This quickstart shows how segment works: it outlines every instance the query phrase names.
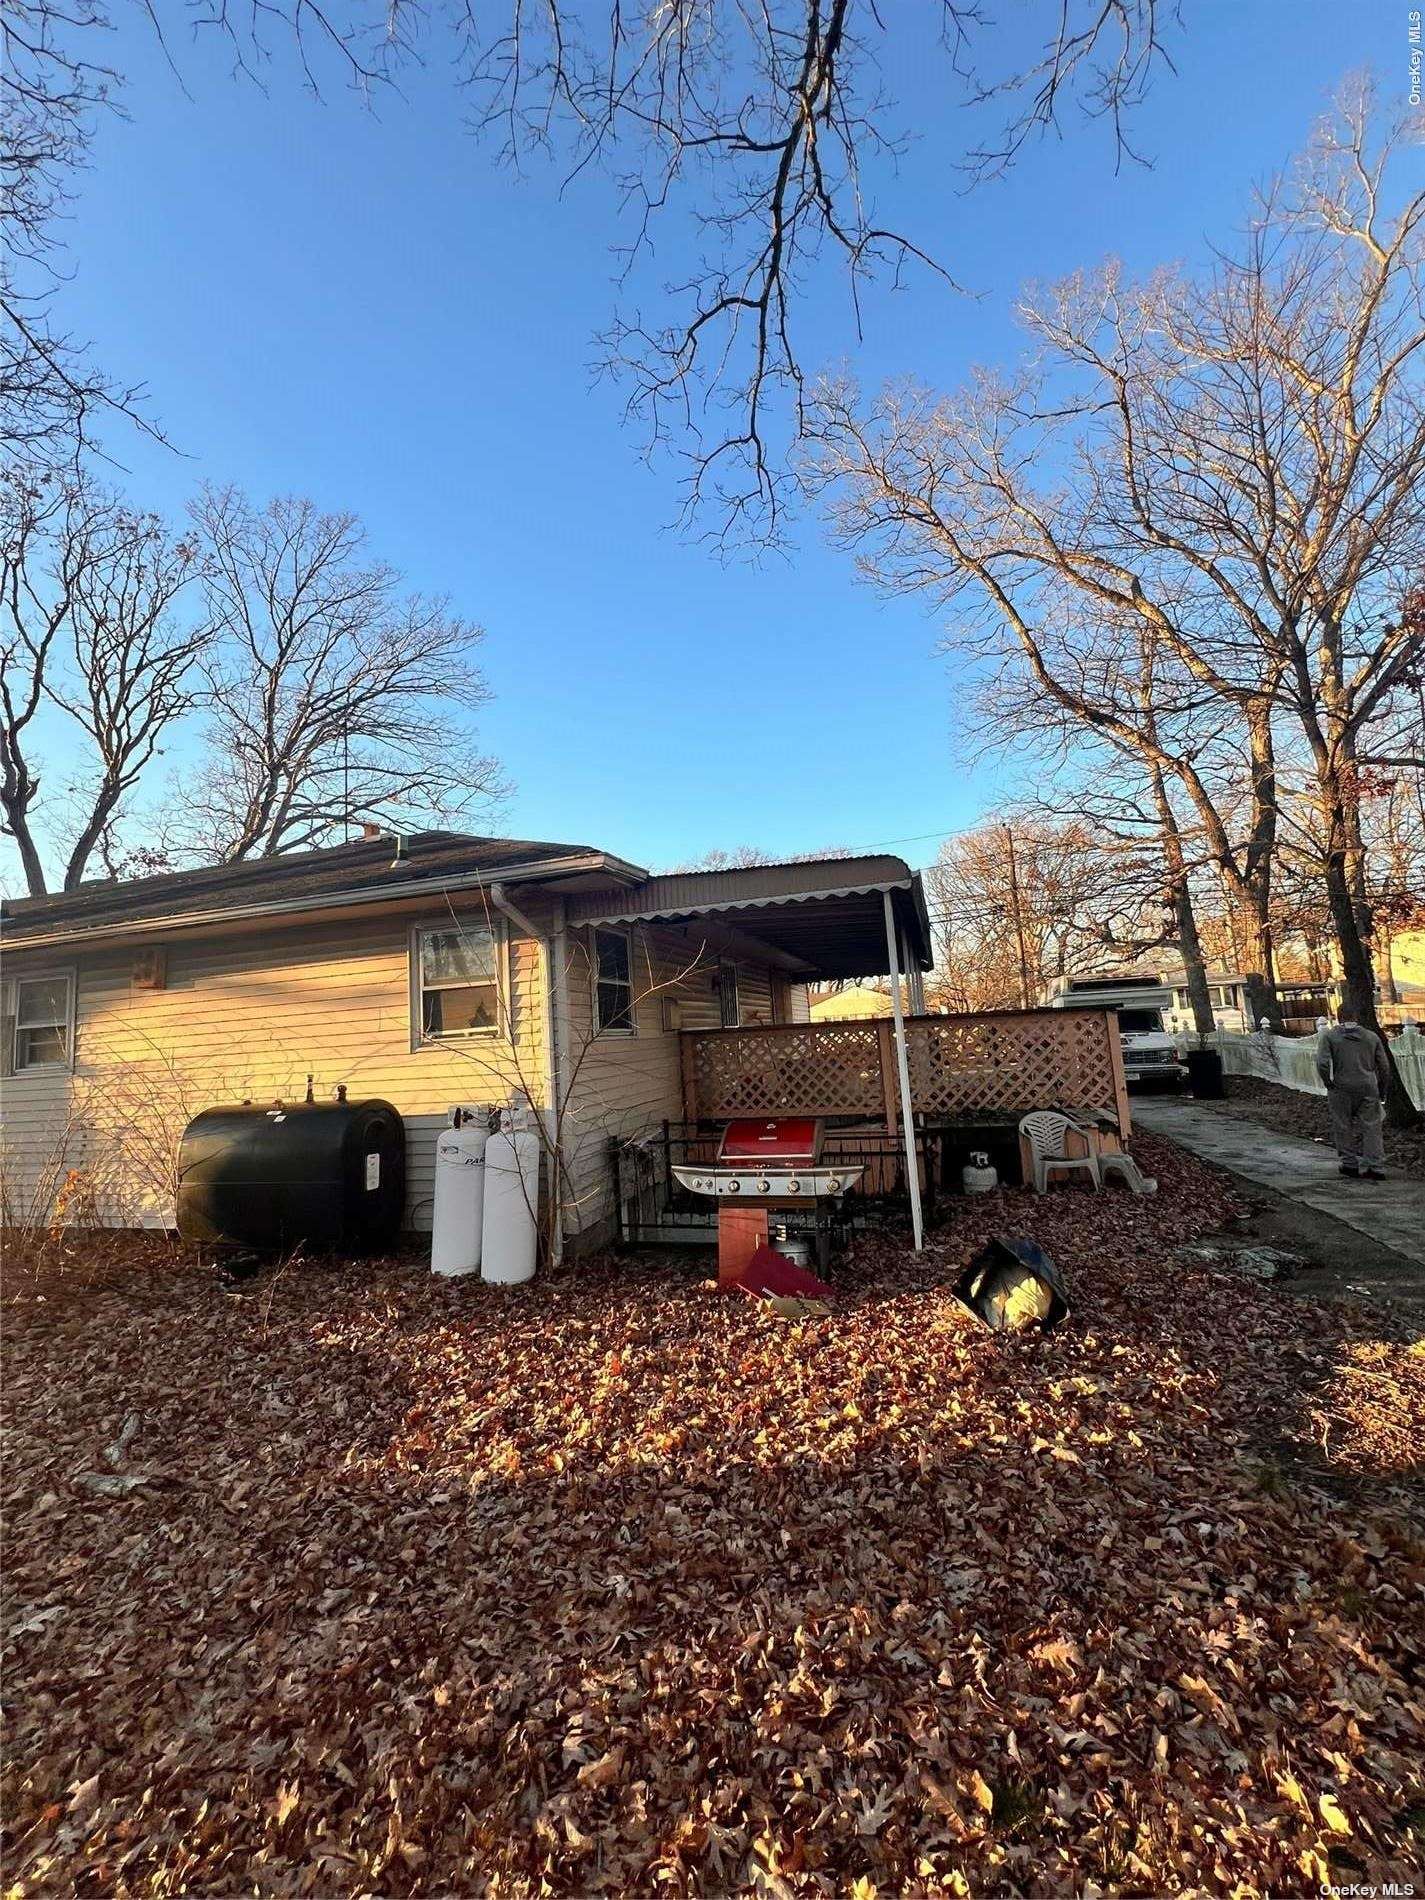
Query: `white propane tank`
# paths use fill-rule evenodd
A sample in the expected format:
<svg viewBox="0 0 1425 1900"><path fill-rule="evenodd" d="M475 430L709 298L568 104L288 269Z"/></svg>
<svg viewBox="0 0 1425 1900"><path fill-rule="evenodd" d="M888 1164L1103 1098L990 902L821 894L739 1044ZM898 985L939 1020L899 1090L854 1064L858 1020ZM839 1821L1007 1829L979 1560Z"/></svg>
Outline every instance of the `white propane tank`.
<svg viewBox="0 0 1425 1900"><path fill-rule="evenodd" d="M532 1279L536 1271L540 1138L523 1114L502 1116L500 1131L490 1136L485 1151L485 1179L481 1275L486 1284L519 1285Z"/></svg>
<svg viewBox="0 0 1425 1900"><path fill-rule="evenodd" d="M997 1172L985 1151L972 1151L968 1162L962 1170L962 1185L966 1194L981 1194L994 1190L998 1184Z"/></svg>
<svg viewBox="0 0 1425 1900"><path fill-rule="evenodd" d="M487 1127L480 1121L469 1119L470 1111L458 1108L437 1140L432 1236L431 1266L435 1275L457 1277L477 1271L481 1266L486 1152L489 1139Z"/></svg>

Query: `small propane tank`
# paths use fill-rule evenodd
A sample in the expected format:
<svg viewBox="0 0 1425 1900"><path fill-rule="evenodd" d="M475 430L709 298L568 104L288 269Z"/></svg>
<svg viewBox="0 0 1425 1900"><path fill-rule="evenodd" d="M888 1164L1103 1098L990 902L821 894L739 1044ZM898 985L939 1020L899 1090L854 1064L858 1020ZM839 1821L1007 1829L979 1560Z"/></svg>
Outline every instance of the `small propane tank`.
<svg viewBox="0 0 1425 1900"><path fill-rule="evenodd" d="M454 1108L449 1123L437 1140L431 1262L433 1273L445 1277L458 1277L477 1271L481 1265L486 1147L489 1137L485 1121L466 1108Z"/></svg>
<svg viewBox="0 0 1425 1900"><path fill-rule="evenodd" d="M537 1221L541 1142L528 1114L517 1110L503 1114L499 1131L490 1136L486 1146L481 1277L487 1284L520 1285L535 1277L537 1253Z"/></svg>
<svg viewBox="0 0 1425 1900"><path fill-rule="evenodd" d="M965 1194L982 1194L994 1190L998 1185L997 1171L990 1162L988 1153L984 1151L972 1151L962 1171L962 1183Z"/></svg>

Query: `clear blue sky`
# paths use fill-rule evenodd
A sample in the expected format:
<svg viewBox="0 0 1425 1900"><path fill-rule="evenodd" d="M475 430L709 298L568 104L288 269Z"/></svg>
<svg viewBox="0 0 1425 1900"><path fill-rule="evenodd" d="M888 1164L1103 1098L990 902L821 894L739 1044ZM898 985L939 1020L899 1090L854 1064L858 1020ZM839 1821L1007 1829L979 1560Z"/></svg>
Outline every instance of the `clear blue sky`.
<svg viewBox="0 0 1425 1900"><path fill-rule="evenodd" d="M365 518L375 549L487 628L486 669L496 697L481 732L518 787L502 823L514 835L591 840L652 865L747 841L788 853L828 844L867 845L965 826L994 800L994 780L956 765L957 678L918 608L876 600L808 521L789 563L728 567L672 532L673 472L645 467L620 423L617 391L591 381L592 340L610 316L614 197L592 176L559 196L559 173L536 162L519 180L471 137L439 56L374 114L338 91L315 103L279 63L265 93L232 78L217 44L174 42L188 96L162 61L135 8L114 52L131 77L127 117L104 126L68 232L77 276L65 294L65 318L118 377L142 377L180 455L116 437L134 499L177 513L200 479L233 480L258 495L300 491ZM893 34L886 83L920 137L894 177L874 179L875 201L980 294L962 299L925 280L870 301L865 344L858 348L843 298L828 298L807 331L810 362L848 360L865 381L906 373L947 385L1021 347L1009 311L1016 287L1118 253L1135 269L1196 257L1240 222L1251 183L1288 159L1347 69L1373 66L1391 103L1403 97L1405 5L1387 0L1184 0L1176 76L1163 72L1133 130L1154 168L1119 170L1101 126L1031 149L1009 179L965 196L952 165L972 129L948 70ZM1010 4L994 56L1004 59L1047 9ZM913 863L934 855L929 837L904 848Z"/></svg>

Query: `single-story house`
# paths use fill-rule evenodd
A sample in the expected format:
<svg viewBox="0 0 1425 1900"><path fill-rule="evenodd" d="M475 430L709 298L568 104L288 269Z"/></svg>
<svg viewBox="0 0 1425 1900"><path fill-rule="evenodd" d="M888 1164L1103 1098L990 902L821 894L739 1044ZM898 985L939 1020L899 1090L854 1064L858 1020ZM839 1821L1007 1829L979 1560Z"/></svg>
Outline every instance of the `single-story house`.
<svg viewBox="0 0 1425 1900"><path fill-rule="evenodd" d="M87 883L72 893L5 901L0 908L4 1019L0 1027L0 1116L7 1219L50 1207L56 1196L91 1195L102 1218L136 1225L171 1219L175 1141L192 1114L224 1100L301 1100L310 1075L317 1096L383 1097L403 1114L408 1135L408 1226L430 1225L436 1136L452 1106L528 1101L559 1126L558 1232L585 1245L610 1230L609 1137L639 1133L684 1113L678 1032L806 1022L808 981L905 970L916 1007L932 950L922 882L899 857L879 855L659 876L595 847L431 833L371 836L330 849L130 880Z"/></svg>
<svg viewBox="0 0 1425 1900"><path fill-rule="evenodd" d="M852 984L835 991L813 998L810 1005L810 1020L816 1023L889 1018L892 1014L892 1001L886 989L858 984Z"/></svg>

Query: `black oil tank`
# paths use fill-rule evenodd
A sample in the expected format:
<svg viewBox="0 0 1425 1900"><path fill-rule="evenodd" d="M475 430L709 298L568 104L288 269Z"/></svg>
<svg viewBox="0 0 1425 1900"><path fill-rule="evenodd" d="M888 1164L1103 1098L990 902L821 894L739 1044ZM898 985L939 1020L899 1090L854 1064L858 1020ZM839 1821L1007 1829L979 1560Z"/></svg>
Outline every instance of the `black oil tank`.
<svg viewBox="0 0 1425 1900"><path fill-rule="evenodd" d="M343 1253L377 1252L390 1245L400 1229L405 1199L405 1132L400 1114L384 1100L224 1105L202 1111L186 1128L178 1155L177 1226L183 1239L233 1243L260 1250L306 1248Z"/></svg>

